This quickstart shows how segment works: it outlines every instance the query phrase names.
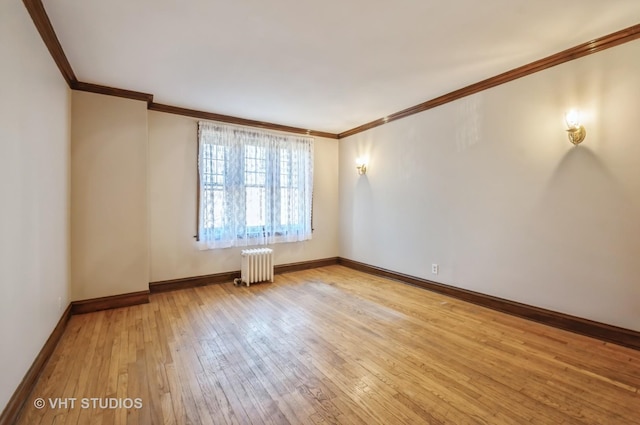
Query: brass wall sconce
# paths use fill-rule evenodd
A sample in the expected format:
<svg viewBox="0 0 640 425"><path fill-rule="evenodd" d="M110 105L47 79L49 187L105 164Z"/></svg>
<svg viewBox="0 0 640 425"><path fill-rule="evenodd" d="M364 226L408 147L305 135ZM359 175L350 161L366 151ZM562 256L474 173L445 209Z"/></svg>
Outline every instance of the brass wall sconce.
<svg viewBox="0 0 640 425"><path fill-rule="evenodd" d="M356 166L359 175L363 175L366 174L367 169L366 160L362 159L363 158L360 158L356 159Z"/></svg>
<svg viewBox="0 0 640 425"><path fill-rule="evenodd" d="M581 123L581 115L579 111L575 110L571 110L565 114L565 119L567 126L568 138L572 144L577 145L581 143L585 139L586 135L586 131L584 127Z"/></svg>

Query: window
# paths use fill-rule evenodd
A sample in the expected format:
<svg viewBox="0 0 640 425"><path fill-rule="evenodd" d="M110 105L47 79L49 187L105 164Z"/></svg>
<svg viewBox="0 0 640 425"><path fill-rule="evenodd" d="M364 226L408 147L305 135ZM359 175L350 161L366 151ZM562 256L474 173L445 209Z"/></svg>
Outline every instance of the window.
<svg viewBox="0 0 640 425"><path fill-rule="evenodd" d="M300 241L311 239L312 190L313 174L313 139L309 137L297 137L200 121L198 134L199 144L199 213L198 238L201 246L206 249Z"/></svg>

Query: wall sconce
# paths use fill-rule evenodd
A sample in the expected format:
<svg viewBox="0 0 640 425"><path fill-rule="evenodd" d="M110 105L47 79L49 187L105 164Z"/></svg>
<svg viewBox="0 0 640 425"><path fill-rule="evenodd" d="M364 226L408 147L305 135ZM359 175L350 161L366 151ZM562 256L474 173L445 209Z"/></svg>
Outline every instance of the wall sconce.
<svg viewBox="0 0 640 425"><path fill-rule="evenodd" d="M580 143L585 139L586 135L586 131L584 127L581 123L581 113L577 110L571 110L565 114L565 119L568 129L567 128L568 135L570 142L577 146Z"/></svg>
<svg viewBox="0 0 640 425"><path fill-rule="evenodd" d="M366 164L366 160L362 158L358 158L357 160L356 158L356 166L359 175L363 175L366 174L367 168Z"/></svg>

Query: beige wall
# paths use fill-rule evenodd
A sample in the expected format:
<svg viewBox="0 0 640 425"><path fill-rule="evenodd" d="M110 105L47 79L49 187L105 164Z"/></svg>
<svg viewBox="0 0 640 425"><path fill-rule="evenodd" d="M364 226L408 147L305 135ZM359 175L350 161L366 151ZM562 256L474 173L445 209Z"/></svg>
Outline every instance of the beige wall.
<svg viewBox="0 0 640 425"><path fill-rule="evenodd" d="M142 102L83 92L73 92L71 174L72 178L71 227L72 254L71 261L72 299L77 300L133 292L148 289L148 282L209 274L239 269L239 249L201 251L195 245L193 237L196 226L196 176L197 136L195 119L146 110L146 105ZM338 150L337 140L317 139L315 146L314 238L310 241L277 245L275 251L276 265L337 256L338 248L337 222ZM147 129L149 151L147 156Z"/></svg>
<svg viewBox="0 0 640 425"><path fill-rule="evenodd" d="M634 130L640 111L640 41L635 41L544 71L416 115L356 135L340 141L340 252L343 257L439 282L640 331L640 133ZM574 148L567 140L563 118L564 111L576 106L584 111L587 136L582 145ZM370 156L369 171L365 177L357 176L353 160L360 155ZM430 269L432 263L440 264L440 274L432 275Z"/></svg>
<svg viewBox="0 0 640 425"><path fill-rule="evenodd" d="M70 92L21 2L3 0L0 4L0 342L0 413L48 338L69 302L69 218L68 213L69 191L69 144Z"/></svg>
<svg viewBox="0 0 640 425"><path fill-rule="evenodd" d="M73 301L140 291L148 289L149 276L148 255L148 207L147 178L148 170L147 111L145 102L84 92L74 91L72 103L71 182L71 276Z"/></svg>
<svg viewBox="0 0 640 425"><path fill-rule="evenodd" d="M157 281L240 270L240 248L221 249L201 251L195 246L197 181L197 119L158 112L149 111L150 204L150 231L151 281ZM316 138L314 146L315 161L314 178L314 233L311 241L273 245L276 265L338 256L338 140Z"/></svg>

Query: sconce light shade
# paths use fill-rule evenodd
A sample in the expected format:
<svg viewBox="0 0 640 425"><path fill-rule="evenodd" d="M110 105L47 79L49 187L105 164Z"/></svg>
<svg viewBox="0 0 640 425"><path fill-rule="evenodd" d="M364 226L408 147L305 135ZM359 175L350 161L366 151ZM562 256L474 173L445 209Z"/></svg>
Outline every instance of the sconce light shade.
<svg viewBox="0 0 640 425"><path fill-rule="evenodd" d="M581 123L581 113L577 110L571 110L565 114L565 120L568 128L567 129L568 135L570 142L577 146L580 143L585 139L586 135L586 131L584 127Z"/></svg>
<svg viewBox="0 0 640 425"><path fill-rule="evenodd" d="M363 175L366 174L367 168L366 164L366 160L361 158L357 158L359 159L356 159L356 166L359 175Z"/></svg>

